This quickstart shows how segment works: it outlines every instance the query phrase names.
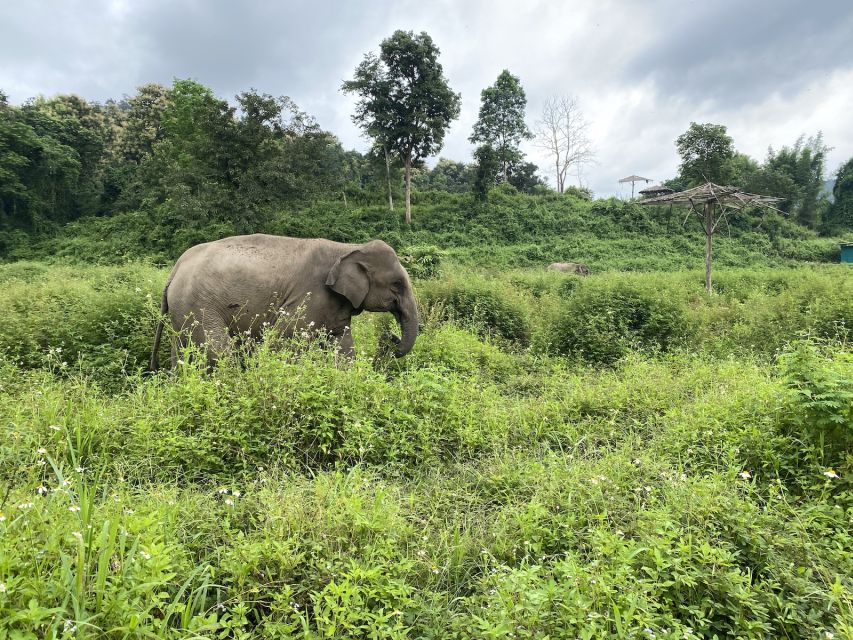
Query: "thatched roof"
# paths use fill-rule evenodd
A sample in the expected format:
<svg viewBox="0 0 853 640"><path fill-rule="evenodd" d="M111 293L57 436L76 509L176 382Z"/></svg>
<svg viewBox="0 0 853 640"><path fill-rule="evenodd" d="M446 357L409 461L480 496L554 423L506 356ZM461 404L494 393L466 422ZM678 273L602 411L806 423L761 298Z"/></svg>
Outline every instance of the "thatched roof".
<svg viewBox="0 0 853 640"><path fill-rule="evenodd" d="M644 181L647 183L652 182L652 179L647 178L636 175L632 175L627 177L623 178L618 181L619 183L636 182Z"/></svg>
<svg viewBox="0 0 853 640"><path fill-rule="evenodd" d="M639 202L643 205L674 204L688 204L694 207L701 204L714 203L727 207L739 209L752 204L766 206L781 202L782 198L747 193L737 187L729 186L723 186L708 182L708 183L687 190L645 199Z"/></svg>
<svg viewBox="0 0 853 640"><path fill-rule="evenodd" d="M646 196L656 196L670 194L674 192L674 190L668 187L661 185L656 185L654 186L648 187L639 191L639 194Z"/></svg>

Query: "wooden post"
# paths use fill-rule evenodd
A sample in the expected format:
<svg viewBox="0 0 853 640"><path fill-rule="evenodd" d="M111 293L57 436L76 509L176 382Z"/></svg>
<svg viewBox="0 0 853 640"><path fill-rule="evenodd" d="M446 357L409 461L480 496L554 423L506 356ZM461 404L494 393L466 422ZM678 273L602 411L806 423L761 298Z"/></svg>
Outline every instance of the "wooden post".
<svg viewBox="0 0 853 640"><path fill-rule="evenodd" d="M706 235L705 256L705 283L708 294L712 295L712 248L713 226L713 203L709 201L705 203L704 212L704 230Z"/></svg>
<svg viewBox="0 0 853 640"><path fill-rule="evenodd" d="M387 147L383 147L384 154L385 158L386 170L386 174L388 194L389 206L389 210L393 212L394 210L392 190L391 186L390 167L390 160L388 152Z"/></svg>
<svg viewBox="0 0 853 640"><path fill-rule="evenodd" d="M411 225L411 160L407 158L405 164L405 225Z"/></svg>

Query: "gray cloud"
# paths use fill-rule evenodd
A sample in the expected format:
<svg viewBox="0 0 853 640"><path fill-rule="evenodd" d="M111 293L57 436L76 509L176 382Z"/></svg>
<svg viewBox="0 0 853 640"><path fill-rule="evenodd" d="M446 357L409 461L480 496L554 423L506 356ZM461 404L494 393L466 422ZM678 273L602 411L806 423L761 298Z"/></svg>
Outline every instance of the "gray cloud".
<svg viewBox="0 0 853 640"><path fill-rule="evenodd" d="M0 87L17 103L37 94L77 93L95 101L121 97L145 82L171 83L174 78L195 78L226 99L250 87L277 95L288 95L351 148L367 147L351 120L353 99L338 90L364 55L397 28L429 32L442 50L441 61L453 89L462 93L462 113L449 132L441 156L469 161L472 148L467 139L478 111L480 89L492 83L504 67L520 76L528 96L528 122L532 125L548 96L575 94L590 121L599 162L584 173L584 181L602 195L617 192L617 179L632 172L660 179L673 175L677 165L673 141L693 120L727 123L738 148L761 159L768 145L791 144L800 133L812 134L821 128L833 150L830 169L853 155L853 132L848 124L853 93L853 6L846 0L817 0L805 7L793 0L634 3L623 0L580 0L570 3L479 0L424 2L415 0L250 2L219 0L153 0L143 3L121 0L46 1L0 5ZM544 167L546 159L530 144L529 157Z"/></svg>

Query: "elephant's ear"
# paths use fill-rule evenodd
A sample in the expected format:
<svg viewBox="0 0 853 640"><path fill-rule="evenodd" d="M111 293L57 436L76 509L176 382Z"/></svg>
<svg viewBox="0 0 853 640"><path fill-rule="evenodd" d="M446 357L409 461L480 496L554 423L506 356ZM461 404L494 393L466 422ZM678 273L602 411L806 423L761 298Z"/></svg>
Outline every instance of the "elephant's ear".
<svg viewBox="0 0 853 640"><path fill-rule="evenodd" d="M359 262L360 251L356 249L338 259L329 272L325 284L338 293L346 297L355 308L360 308L369 290L369 280L366 268Z"/></svg>

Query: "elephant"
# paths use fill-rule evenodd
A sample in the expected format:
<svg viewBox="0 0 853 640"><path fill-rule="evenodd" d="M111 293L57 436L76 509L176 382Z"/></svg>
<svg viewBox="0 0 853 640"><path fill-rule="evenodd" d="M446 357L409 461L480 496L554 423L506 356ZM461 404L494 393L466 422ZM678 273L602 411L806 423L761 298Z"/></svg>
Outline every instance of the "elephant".
<svg viewBox="0 0 853 640"><path fill-rule="evenodd" d="M580 263L553 263L548 266L546 270L578 274L583 276L587 276L591 273L587 265Z"/></svg>
<svg viewBox="0 0 853 640"><path fill-rule="evenodd" d="M364 311L392 312L401 328L401 337L388 336L395 345L394 356L403 357L413 348L418 332L417 304L409 277L392 248L381 240L373 240L364 244L346 244L323 239L302 239L262 234L229 237L194 246L180 256L170 274L162 296L160 321L157 325L149 370L159 369L158 354L163 329L168 317L176 334L172 341L172 367L176 364L179 351L188 341L205 347L209 368L230 349L235 339L260 338L264 329L272 327L280 336L289 337L298 331L320 332L332 338L339 350L350 357L354 356L354 345L350 329L352 317Z"/></svg>

